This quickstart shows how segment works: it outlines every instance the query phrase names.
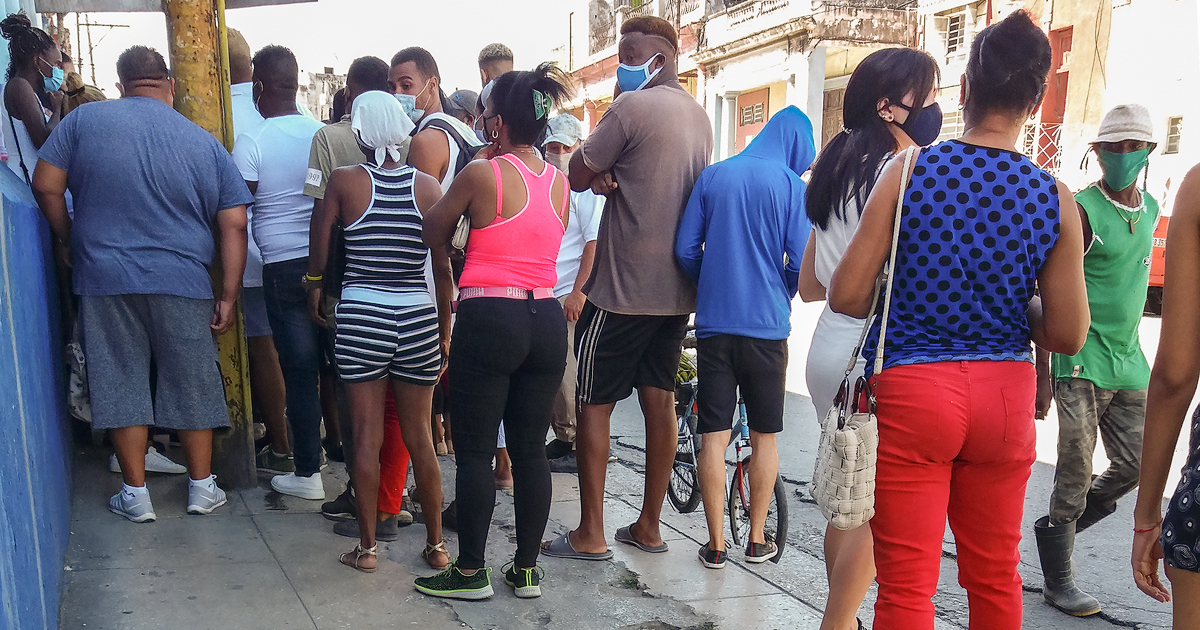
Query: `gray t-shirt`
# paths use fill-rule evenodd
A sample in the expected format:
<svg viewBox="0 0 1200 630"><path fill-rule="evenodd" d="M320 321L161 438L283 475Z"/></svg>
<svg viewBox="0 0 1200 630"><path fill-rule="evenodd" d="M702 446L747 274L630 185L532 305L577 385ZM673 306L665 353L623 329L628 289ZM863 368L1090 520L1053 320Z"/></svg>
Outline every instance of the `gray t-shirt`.
<svg viewBox="0 0 1200 630"><path fill-rule="evenodd" d="M40 159L68 172L68 185L75 201L72 241L74 291L80 295L162 294L201 299L214 297L209 269L215 258L214 225L217 212L254 201L228 152L212 135L160 101L142 96L83 104L60 122L40 151Z"/></svg>
<svg viewBox="0 0 1200 630"><path fill-rule="evenodd" d="M579 150L586 166L599 174L610 170L619 187L608 196L600 226L593 272L583 291L591 302L608 312L632 315L681 315L695 311L696 287L678 265L674 253L676 229L695 182L709 162L714 143L708 115L692 96L677 85L663 85L619 95Z"/></svg>

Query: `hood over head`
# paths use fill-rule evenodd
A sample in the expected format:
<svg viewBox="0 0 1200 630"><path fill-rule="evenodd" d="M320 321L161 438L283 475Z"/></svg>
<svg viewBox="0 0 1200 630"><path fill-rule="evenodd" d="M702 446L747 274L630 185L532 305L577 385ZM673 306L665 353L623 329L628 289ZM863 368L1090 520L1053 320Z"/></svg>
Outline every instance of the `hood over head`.
<svg viewBox="0 0 1200 630"><path fill-rule="evenodd" d="M772 116L761 131L739 155L756 157L784 163L799 177L810 167L816 156L811 120L796 106L789 106Z"/></svg>

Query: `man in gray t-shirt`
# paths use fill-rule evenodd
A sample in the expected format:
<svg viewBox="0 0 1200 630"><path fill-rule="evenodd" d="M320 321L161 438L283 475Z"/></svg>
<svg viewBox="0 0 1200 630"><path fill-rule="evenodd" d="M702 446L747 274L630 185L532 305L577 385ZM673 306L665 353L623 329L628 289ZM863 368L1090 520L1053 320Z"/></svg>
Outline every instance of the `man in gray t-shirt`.
<svg viewBox="0 0 1200 630"><path fill-rule="evenodd" d="M111 512L142 523L156 518L144 480L148 425L176 430L186 452L190 479L187 512L206 515L227 501L211 474L212 429L229 425L214 336L233 326L247 252L246 205L253 199L226 149L210 134L172 109L174 85L161 54L139 45L122 54L117 63L122 99L81 105L59 124L42 148L33 179L34 193L58 243L70 248L88 366L94 429L109 429L124 480L124 488L108 502ZM219 258L222 272L221 293L215 301L208 268ZM65 197L68 181L75 201L74 220L67 215ZM156 392L151 397L151 362L155 364Z"/></svg>
<svg viewBox="0 0 1200 630"><path fill-rule="evenodd" d="M679 84L676 72L679 39L671 24L657 17L637 17L622 23L617 80L621 93L568 165L573 190L591 190L608 197L601 222L592 276L582 290L589 299L576 326L575 348L578 359L578 423L577 444L582 510L580 528L546 545L547 555L593 559L610 556L604 531L603 498L609 443L609 419L615 404L637 388L646 423L647 469L643 508L638 521L617 531L616 539L654 553L667 550L659 531L659 518L677 445L677 432L673 396L682 342L690 313L695 310L696 286L677 265L674 255L675 232L693 186L711 156L713 141L707 113Z"/></svg>

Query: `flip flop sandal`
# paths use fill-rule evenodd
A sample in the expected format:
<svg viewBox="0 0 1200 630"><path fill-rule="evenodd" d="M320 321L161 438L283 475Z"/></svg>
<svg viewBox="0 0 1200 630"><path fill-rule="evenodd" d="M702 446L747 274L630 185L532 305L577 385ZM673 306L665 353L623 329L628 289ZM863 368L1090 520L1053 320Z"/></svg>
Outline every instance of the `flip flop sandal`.
<svg viewBox="0 0 1200 630"><path fill-rule="evenodd" d="M421 556L431 568L439 571L444 570L449 567L449 562L439 565L434 563L431 559L433 554L439 552L448 553L445 547L445 541L444 539L435 545L431 545L427 543L424 550L421 554Z"/></svg>
<svg viewBox="0 0 1200 630"><path fill-rule="evenodd" d="M378 567L362 567L360 564L361 559L366 556L377 557L377 545L367 549L362 548L361 544L356 546L354 550L341 554L339 559L342 564L366 573L375 573Z"/></svg>
<svg viewBox="0 0 1200 630"><path fill-rule="evenodd" d="M599 553L594 553L580 552L575 550L570 541L569 532L551 541L542 542L541 554L553 557L578 560L602 561L611 559L614 553L609 549Z"/></svg>
<svg viewBox="0 0 1200 630"><path fill-rule="evenodd" d="M646 545L636 540L632 533L632 524L618 529L614 537L616 541L634 546L643 551L649 553L664 553L668 551L668 546L665 542L658 546L653 546Z"/></svg>

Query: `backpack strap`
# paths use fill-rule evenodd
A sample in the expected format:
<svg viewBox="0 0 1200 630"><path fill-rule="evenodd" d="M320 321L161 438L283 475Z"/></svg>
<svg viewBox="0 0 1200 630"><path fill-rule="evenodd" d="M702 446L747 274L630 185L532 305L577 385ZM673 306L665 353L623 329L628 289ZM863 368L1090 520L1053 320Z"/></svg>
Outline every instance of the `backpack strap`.
<svg viewBox="0 0 1200 630"><path fill-rule="evenodd" d="M412 136L425 128L433 127L445 132L448 136L459 147L459 154L453 172L456 176L471 161L482 147L471 143L465 139L454 125L444 119L433 117L424 123L412 132Z"/></svg>

